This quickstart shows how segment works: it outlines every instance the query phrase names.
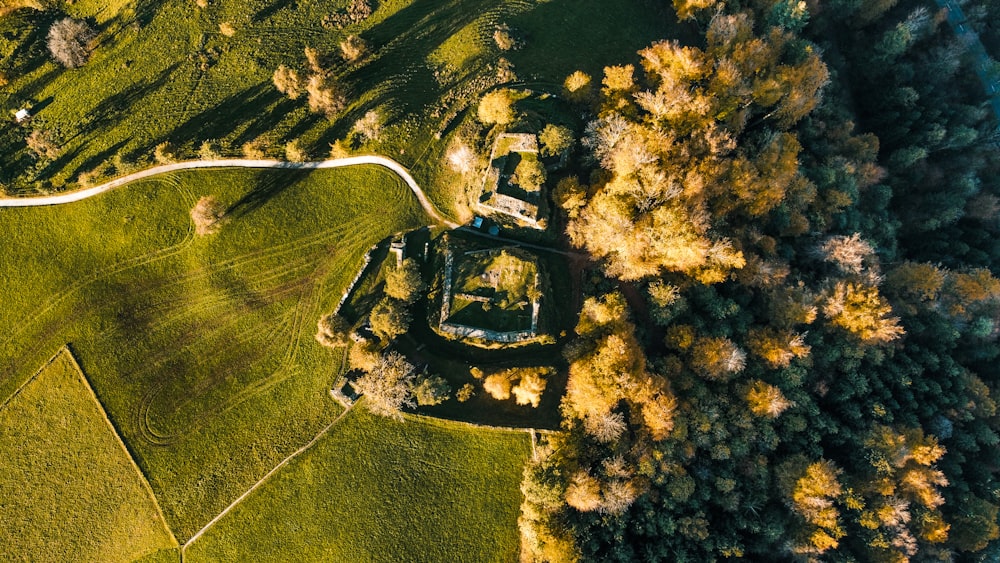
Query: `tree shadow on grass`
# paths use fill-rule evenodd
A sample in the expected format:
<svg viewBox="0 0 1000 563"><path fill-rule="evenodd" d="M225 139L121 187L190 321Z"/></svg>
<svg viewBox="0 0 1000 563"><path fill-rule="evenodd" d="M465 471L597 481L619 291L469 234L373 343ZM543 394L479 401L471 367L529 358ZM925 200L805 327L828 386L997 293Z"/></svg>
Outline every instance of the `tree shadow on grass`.
<svg viewBox="0 0 1000 563"><path fill-rule="evenodd" d="M290 103L268 81L260 83L233 94L211 108L196 114L171 132L169 138L173 143L182 144L189 141L197 141L223 138L232 133L251 116L253 123L238 137L245 142L271 129L284 118Z"/></svg>
<svg viewBox="0 0 1000 563"><path fill-rule="evenodd" d="M295 2L290 0L276 0L266 7L260 10L253 15L252 20L255 23L263 22L275 14L282 9L291 5L294 5Z"/></svg>
<svg viewBox="0 0 1000 563"><path fill-rule="evenodd" d="M266 170L256 174L253 187L249 191L226 210L225 215L234 219L240 218L262 207L275 197L291 186L305 180L315 170L290 168L279 170Z"/></svg>

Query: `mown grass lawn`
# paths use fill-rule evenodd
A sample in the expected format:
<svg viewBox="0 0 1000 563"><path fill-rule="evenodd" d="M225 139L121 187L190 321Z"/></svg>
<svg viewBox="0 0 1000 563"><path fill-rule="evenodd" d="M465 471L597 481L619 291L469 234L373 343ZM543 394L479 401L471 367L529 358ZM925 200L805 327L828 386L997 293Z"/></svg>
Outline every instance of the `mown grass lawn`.
<svg viewBox="0 0 1000 563"><path fill-rule="evenodd" d="M516 523L521 497L519 487L523 465L530 454L530 438L526 433L497 431L420 417L408 417L404 423L377 417L365 411L363 401L312 448L290 463L186 549L185 558L189 562L216 561L487 562L517 561L519 540Z"/></svg>
<svg viewBox="0 0 1000 563"><path fill-rule="evenodd" d="M78 561L127 562L165 550L167 558L177 545L157 511L155 501L105 417L98 402L89 389L68 351L64 350L0 410L0 559L7 561L57 562Z"/></svg>
<svg viewBox="0 0 1000 563"><path fill-rule="evenodd" d="M309 172L226 170L181 172L148 180L82 202L56 207L0 210L4 251L0 255L0 284L4 289L4 306L0 308L0 397L7 398L54 349L71 342L104 405L146 472L173 530L183 542L284 457L303 444L340 411L325 393L342 361L312 339L319 314L332 310L372 244L395 232L423 225L428 221L410 191L394 174L377 166ZM189 211L197 199L210 193L232 210L220 232L206 237L193 236Z"/></svg>

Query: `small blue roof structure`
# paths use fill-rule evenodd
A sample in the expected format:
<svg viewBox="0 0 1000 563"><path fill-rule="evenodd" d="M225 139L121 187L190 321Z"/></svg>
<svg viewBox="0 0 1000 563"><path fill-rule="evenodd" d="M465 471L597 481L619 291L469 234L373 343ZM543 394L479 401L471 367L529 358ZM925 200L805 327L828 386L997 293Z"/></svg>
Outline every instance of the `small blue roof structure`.
<svg viewBox="0 0 1000 563"><path fill-rule="evenodd" d="M472 223L472 227L475 228L481 228L483 224L483 218L478 216L473 219Z"/></svg>
<svg viewBox="0 0 1000 563"><path fill-rule="evenodd" d="M489 234L495 236L499 235L500 230L498 226L496 225L492 225L488 230Z"/></svg>

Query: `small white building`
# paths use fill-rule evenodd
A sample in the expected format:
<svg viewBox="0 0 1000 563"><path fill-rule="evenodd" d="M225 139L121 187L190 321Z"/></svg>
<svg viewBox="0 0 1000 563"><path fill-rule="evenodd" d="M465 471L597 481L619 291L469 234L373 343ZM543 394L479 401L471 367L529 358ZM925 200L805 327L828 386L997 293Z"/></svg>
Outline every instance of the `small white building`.
<svg viewBox="0 0 1000 563"><path fill-rule="evenodd" d="M21 123L27 120L31 117L29 110L24 108L18 110L15 114L15 119L17 123Z"/></svg>

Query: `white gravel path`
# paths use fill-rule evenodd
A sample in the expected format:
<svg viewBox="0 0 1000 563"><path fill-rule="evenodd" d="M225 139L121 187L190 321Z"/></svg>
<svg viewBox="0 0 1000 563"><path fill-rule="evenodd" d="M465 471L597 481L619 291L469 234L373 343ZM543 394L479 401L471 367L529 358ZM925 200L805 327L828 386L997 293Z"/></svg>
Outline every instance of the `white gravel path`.
<svg viewBox="0 0 1000 563"><path fill-rule="evenodd" d="M389 158L375 155L361 155L357 156L312 162L289 162L273 160L233 159L204 160L186 161L158 166L124 176L95 187L58 195L31 197L16 197L0 198L0 207L27 207L57 205L80 201L145 178L174 171L207 168L258 168L304 170L326 169L360 165L376 165L384 167L396 173L412 191L427 214L439 223L455 228L460 225L445 218L428 199L425 194L404 166Z"/></svg>

